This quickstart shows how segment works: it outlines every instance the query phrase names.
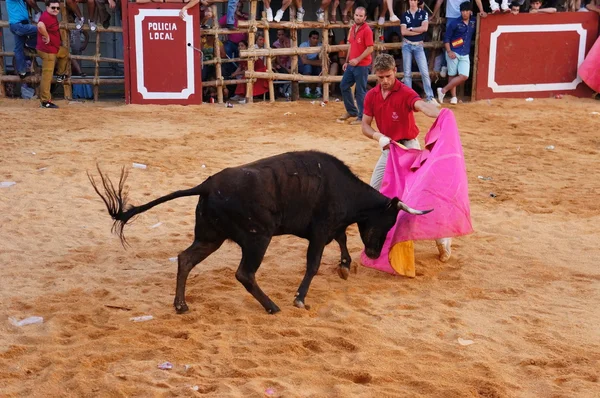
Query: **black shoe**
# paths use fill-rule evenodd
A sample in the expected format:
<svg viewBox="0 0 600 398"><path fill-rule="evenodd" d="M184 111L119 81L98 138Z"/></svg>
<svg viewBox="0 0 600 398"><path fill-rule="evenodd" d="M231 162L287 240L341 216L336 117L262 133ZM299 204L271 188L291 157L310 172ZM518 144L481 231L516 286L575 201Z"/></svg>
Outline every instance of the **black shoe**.
<svg viewBox="0 0 600 398"><path fill-rule="evenodd" d="M57 83L63 83L64 81L67 77L67 76L63 74L64 75L57 75L56 79Z"/></svg>
<svg viewBox="0 0 600 398"><path fill-rule="evenodd" d="M110 26L111 16L109 15L108 14L106 18L102 23L103 28L107 29Z"/></svg>
<svg viewBox="0 0 600 398"><path fill-rule="evenodd" d="M49 101L42 101L40 105L41 108L49 108L54 109L59 108L58 106L53 103Z"/></svg>
<svg viewBox="0 0 600 398"><path fill-rule="evenodd" d="M236 28L234 24L228 24L226 25L227 29L231 30L235 30Z"/></svg>

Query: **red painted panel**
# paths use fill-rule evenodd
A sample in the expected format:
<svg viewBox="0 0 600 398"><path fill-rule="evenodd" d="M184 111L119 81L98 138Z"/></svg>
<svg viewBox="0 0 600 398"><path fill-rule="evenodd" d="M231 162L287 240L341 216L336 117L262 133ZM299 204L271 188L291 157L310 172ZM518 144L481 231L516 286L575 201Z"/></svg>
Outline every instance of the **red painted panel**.
<svg viewBox="0 0 600 398"><path fill-rule="evenodd" d="M177 15L183 4L128 3L128 9L129 79L128 84L130 92L130 103L139 104L202 104L201 77L201 53L192 49L199 46L200 30L199 6L187 11L191 17L185 22ZM193 47L187 46L190 42Z"/></svg>
<svg viewBox="0 0 600 398"><path fill-rule="evenodd" d="M502 15L492 15L480 19L476 81L474 92L474 99L499 98L547 97L557 94L569 94L583 97L590 96L592 92L583 82L573 83L577 78L577 72L580 61L579 56L580 41L583 41L586 55L598 35L598 15L594 13L557 13L545 15L536 14ZM523 85L535 85L537 86L517 87ZM584 30L586 38L580 35ZM495 39L495 52L492 44ZM535 29L548 31L540 32ZM576 87L564 88L571 85ZM553 86L539 86L549 84Z"/></svg>

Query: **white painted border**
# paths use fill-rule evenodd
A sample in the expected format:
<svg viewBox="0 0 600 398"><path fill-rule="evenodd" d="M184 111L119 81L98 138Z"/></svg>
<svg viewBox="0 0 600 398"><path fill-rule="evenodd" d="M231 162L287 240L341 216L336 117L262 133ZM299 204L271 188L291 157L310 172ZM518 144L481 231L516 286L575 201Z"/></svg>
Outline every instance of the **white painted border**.
<svg viewBox="0 0 600 398"><path fill-rule="evenodd" d="M186 14L186 56L187 78L187 87L180 92L149 92L145 86L144 73L144 68L142 26L143 19L148 16L175 17L179 18L180 9L140 9L139 14L134 16L135 28L136 52L136 63L137 91L141 94L143 99L186 99L195 92L194 66L194 51L192 47L187 45L187 43L194 43L193 36L193 17Z"/></svg>
<svg viewBox="0 0 600 398"><path fill-rule="evenodd" d="M574 90L582 81L577 73L576 79L570 82L534 84L498 85L495 80L497 45L498 37L503 33L551 32L572 31L577 32L580 36L578 56L578 69L584 60L585 56L585 49L587 36L587 32L583 27L581 23L574 23L572 24L557 24L535 25L499 25L496 30L491 34L490 41L490 48L488 76L488 85L494 93L553 91L560 90Z"/></svg>

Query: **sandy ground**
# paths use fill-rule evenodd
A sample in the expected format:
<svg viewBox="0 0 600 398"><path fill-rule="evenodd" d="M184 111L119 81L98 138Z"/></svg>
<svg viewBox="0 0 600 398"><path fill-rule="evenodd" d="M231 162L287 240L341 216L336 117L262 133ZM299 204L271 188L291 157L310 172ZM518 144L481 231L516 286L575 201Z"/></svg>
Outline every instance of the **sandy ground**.
<svg viewBox="0 0 600 398"><path fill-rule="evenodd" d="M250 105L183 107L126 106L115 103L61 105L57 111L39 109L36 102L0 100L0 181L14 181L18 184L0 190L0 396L66 396L376 397L600 397L600 231L599 183L600 123L600 102L566 97L562 99L482 101L455 107L468 168L474 234L455 240L453 258L446 264L439 263L433 242L416 242L417 278L393 277L356 264L362 246L354 225L348 238L355 271L346 282L335 274L340 255L336 243L327 247L319 274L313 281L306 302L313 307L308 311L292 307L293 296L303 276L306 242L291 236L275 238L258 273L259 284L283 310L275 316L268 315L233 277L240 259L240 248L229 242L193 270L188 282L187 299L191 312L178 316L172 307L177 264L169 260L191 244L196 198L178 199L151 210L125 229L132 248L125 250L110 232L111 220L85 176L98 163L114 178L122 165L128 167L131 202L138 205L177 189L192 187L223 168L290 150L320 149L337 155L367 182L378 155L377 144L361 136L359 127L339 125L334 119L343 112L341 102L322 107L306 102ZM43 315L45 323L20 327L10 324L9 317L21 318ZM130 317L152 314L154 320L136 323ZM417 122L424 131L432 121L418 114ZM171 371L156 368L166 360L175 365ZM132 169L132 161L149 165L146 170ZM457 339L473 340L473 345L462 346Z"/></svg>

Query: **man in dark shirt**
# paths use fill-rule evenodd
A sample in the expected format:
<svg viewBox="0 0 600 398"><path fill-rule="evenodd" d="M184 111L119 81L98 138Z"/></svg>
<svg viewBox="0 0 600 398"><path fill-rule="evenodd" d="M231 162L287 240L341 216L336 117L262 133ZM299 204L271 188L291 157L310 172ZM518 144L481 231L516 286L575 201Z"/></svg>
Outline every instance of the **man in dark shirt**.
<svg viewBox="0 0 600 398"><path fill-rule="evenodd" d="M456 96L456 87L464 82L468 79L470 70L470 60L469 56L472 37L475 31L475 19L471 19L472 11L471 2L467 1L460 4L461 17L449 21L444 40L444 44L446 51L446 57L448 68L449 83L444 87L437 89L438 99L441 105L447 92L450 91L452 95L450 102L452 104L457 104L458 100Z"/></svg>

